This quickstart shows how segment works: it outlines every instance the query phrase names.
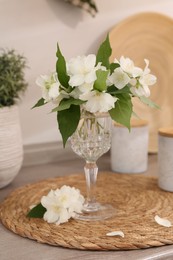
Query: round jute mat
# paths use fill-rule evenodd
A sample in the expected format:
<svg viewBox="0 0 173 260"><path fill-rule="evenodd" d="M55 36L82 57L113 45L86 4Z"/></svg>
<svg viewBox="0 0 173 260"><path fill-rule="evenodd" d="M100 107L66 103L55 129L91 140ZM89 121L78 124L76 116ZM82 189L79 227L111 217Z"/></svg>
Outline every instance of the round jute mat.
<svg viewBox="0 0 173 260"><path fill-rule="evenodd" d="M57 246L87 250L121 250L145 248L169 244L173 244L173 227L168 228L158 225L154 219L155 214L168 219L173 223L173 193L163 191L158 188L157 183L157 179L135 175L118 174L106 172L98 175L98 185L97 192L99 202L110 202L117 210L117 215L111 219L100 221L87 222L72 219L67 223L62 224L58 226L54 224L49 224L42 219L30 219L26 217L30 205L39 203L42 196L47 194L49 190L59 188L64 184L76 187L85 195L85 181L83 175L73 175L66 177L61 177L50 179L22 187L16 190L1 204L0 211L0 217L2 222L7 228L21 236L36 240L39 242ZM106 233L119 230L123 231L126 237L107 237Z"/></svg>

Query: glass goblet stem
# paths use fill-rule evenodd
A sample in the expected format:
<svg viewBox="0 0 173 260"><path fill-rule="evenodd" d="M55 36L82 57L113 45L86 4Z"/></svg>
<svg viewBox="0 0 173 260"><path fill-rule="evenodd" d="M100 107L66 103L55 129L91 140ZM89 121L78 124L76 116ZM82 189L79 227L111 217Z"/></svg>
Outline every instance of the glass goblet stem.
<svg viewBox="0 0 173 260"><path fill-rule="evenodd" d="M96 191L96 183L97 179L98 169L96 162L92 162L86 161L86 164L84 168L85 175L86 181L87 196L86 201L84 207L85 205L85 211L95 211L96 209L96 195L95 197Z"/></svg>

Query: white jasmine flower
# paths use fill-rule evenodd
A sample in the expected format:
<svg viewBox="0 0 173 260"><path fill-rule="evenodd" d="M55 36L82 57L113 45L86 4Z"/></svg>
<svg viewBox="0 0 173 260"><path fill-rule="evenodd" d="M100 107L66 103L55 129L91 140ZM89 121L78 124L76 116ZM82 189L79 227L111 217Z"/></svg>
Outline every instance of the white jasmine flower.
<svg viewBox="0 0 173 260"><path fill-rule="evenodd" d="M150 69L148 68L149 64L149 61L146 59L144 59L144 60L146 64L146 65L142 74L139 79L140 84L144 86L144 85L149 86L153 85L155 84L157 79L154 75L150 74Z"/></svg>
<svg viewBox="0 0 173 260"><path fill-rule="evenodd" d="M54 105L59 106L59 105L63 98L69 98L69 96L65 97L67 96L64 97L64 94L63 96L60 92L60 94L56 99L52 100L52 102Z"/></svg>
<svg viewBox="0 0 173 260"><path fill-rule="evenodd" d="M144 85L145 86L140 85L136 87L131 87L130 89L131 93L135 96L141 97L142 96L149 97L150 95L150 90L148 86Z"/></svg>
<svg viewBox="0 0 173 260"><path fill-rule="evenodd" d="M114 232L110 232L105 235L108 236L120 236L124 238L125 235L124 234L122 231L112 231Z"/></svg>
<svg viewBox="0 0 173 260"><path fill-rule="evenodd" d="M41 76L36 79L36 84L41 87L42 92L42 96L45 100L47 102L48 102L47 100L49 100L48 93L48 88L46 86L46 82L49 81L49 76L45 75L39 75Z"/></svg>
<svg viewBox="0 0 173 260"><path fill-rule="evenodd" d="M47 223L51 223L58 222L60 219L60 215L62 214L63 216L65 212L61 210L62 207L55 194L55 191L51 190L48 194L47 196L43 196L41 199L41 203L46 209L47 210L43 217L45 221L49 222Z"/></svg>
<svg viewBox="0 0 173 260"><path fill-rule="evenodd" d="M50 88L48 93L49 97L51 100L55 100L59 95L60 94L59 91L59 83L55 82L57 83L53 83Z"/></svg>
<svg viewBox="0 0 173 260"><path fill-rule="evenodd" d="M70 60L67 64L67 69L68 73L70 76L69 84L73 87L74 86L79 86L86 83L89 84L93 83L96 79L96 66L95 68L96 60L96 56L93 54L91 54L87 56L79 56Z"/></svg>
<svg viewBox="0 0 173 260"><path fill-rule="evenodd" d="M75 88L68 94L75 99L79 99L79 96L82 94L80 90L78 89L80 88Z"/></svg>
<svg viewBox="0 0 173 260"><path fill-rule="evenodd" d="M58 225L63 223L68 222L68 221L71 216L66 208L61 207L57 205L56 206L53 210L47 210L44 215L43 218L43 219L49 223L56 223Z"/></svg>
<svg viewBox="0 0 173 260"><path fill-rule="evenodd" d="M87 101L84 105L85 109L90 112L93 113L100 112L100 113L104 112L108 112L111 109L115 107L115 103L117 100L117 98L110 95L109 93L101 92L95 90L88 93L81 95L80 98L82 100Z"/></svg>
<svg viewBox="0 0 173 260"><path fill-rule="evenodd" d="M140 84L144 86L144 85L148 86L153 85L155 84L157 79L154 75L150 74L144 74L146 75L142 75L139 79Z"/></svg>
<svg viewBox="0 0 173 260"><path fill-rule="evenodd" d="M146 64L146 65L144 69L143 74L145 75L150 73L149 64L149 60L148 59L144 59L144 60Z"/></svg>
<svg viewBox="0 0 173 260"><path fill-rule="evenodd" d="M113 73L109 76L109 82L114 85L119 89L121 89L125 87L130 81L131 80L129 76L119 67L115 69Z"/></svg>
<svg viewBox="0 0 173 260"><path fill-rule="evenodd" d="M95 77L95 80L90 83L83 83L82 85L78 86L78 88L81 93L82 94L90 92L92 89L93 91L94 82L96 79ZM100 61L94 69L96 73L97 70L101 70L106 71L107 69L106 67L101 65L101 63Z"/></svg>
<svg viewBox="0 0 173 260"><path fill-rule="evenodd" d="M154 218L157 223L162 226L167 227L171 227L172 225L170 221L166 219L162 218L157 215L154 217Z"/></svg>
<svg viewBox="0 0 173 260"><path fill-rule="evenodd" d="M150 69L148 68L149 64L149 62L146 58L145 61L146 65L144 69L144 70L138 79L137 81L135 78L136 82L136 86L135 83L134 85L135 81L131 80L131 82L130 82L132 86L131 88L131 92L135 95L139 97L142 96L149 97L150 95L150 91L149 86L150 86L156 83L157 78L154 75L150 74Z"/></svg>
<svg viewBox="0 0 173 260"><path fill-rule="evenodd" d="M134 78L132 78L129 83L131 84L129 85L136 86L137 84L137 80Z"/></svg>
<svg viewBox="0 0 173 260"><path fill-rule="evenodd" d="M93 83L88 84L90 83L84 83L83 85L79 86L79 91L80 89L81 93L86 93L90 92L93 88L94 83L93 85Z"/></svg>
<svg viewBox="0 0 173 260"><path fill-rule="evenodd" d="M42 97L44 98L45 102L50 102L48 101L54 100L58 97L60 93L59 90L60 84L57 78L57 77L56 73L52 73L51 75L42 75L36 80L36 84L41 87L42 93Z"/></svg>
<svg viewBox="0 0 173 260"><path fill-rule="evenodd" d="M83 94L90 92L93 88L93 84L89 84L85 83L81 85L82 86L76 87L74 88L71 93L69 93L70 96L76 99L80 99L80 96Z"/></svg>
<svg viewBox="0 0 173 260"><path fill-rule="evenodd" d="M75 216L76 213L81 213L83 206L84 201L84 197L81 195L79 190L73 187L65 186L65 185L60 188L62 189L52 190L50 191L47 196L43 196L41 199L41 203L46 210L46 211L43 217L46 222L50 223L55 223L58 225L67 222L70 218Z"/></svg>
<svg viewBox="0 0 173 260"><path fill-rule="evenodd" d="M134 62L129 58L125 58L124 56L121 56L119 64L120 64L120 66L124 72L128 73L130 76L134 77L138 77L142 75L143 71L141 68L134 66Z"/></svg>
<svg viewBox="0 0 173 260"><path fill-rule="evenodd" d="M65 185L60 188L62 189L57 189L55 192L56 197L57 197L59 202L62 203L63 207L68 208L69 212L72 212L81 213L83 206L84 201L84 197L81 195L79 190L74 188L75 187L70 187Z"/></svg>

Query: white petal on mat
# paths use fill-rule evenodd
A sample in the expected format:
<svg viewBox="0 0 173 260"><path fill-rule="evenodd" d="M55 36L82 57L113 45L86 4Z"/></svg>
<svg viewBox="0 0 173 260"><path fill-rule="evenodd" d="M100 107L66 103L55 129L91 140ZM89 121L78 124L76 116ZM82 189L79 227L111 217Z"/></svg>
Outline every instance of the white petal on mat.
<svg viewBox="0 0 173 260"><path fill-rule="evenodd" d="M157 214L154 218L157 223L162 226L167 227L171 227L172 225L170 221L166 219L162 218L160 218Z"/></svg>
<svg viewBox="0 0 173 260"><path fill-rule="evenodd" d="M119 236L124 237L124 233L121 231L112 231L114 232L110 232L105 235L107 236Z"/></svg>

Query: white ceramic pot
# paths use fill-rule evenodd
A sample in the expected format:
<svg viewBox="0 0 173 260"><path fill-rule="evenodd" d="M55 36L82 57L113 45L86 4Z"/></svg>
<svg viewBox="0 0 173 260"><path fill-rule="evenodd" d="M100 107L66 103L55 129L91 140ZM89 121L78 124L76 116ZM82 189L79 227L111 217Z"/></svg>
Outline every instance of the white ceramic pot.
<svg viewBox="0 0 173 260"><path fill-rule="evenodd" d="M168 127L170 128L163 128L159 129L158 136L159 145L158 154L158 184L161 189L168 191L173 192L173 127Z"/></svg>
<svg viewBox="0 0 173 260"><path fill-rule="evenodd" d="M113 128L112 134L111 157L111 165L112 171L122 173L141 173L146 171L148 166L148 122L144 120L133 119L131 122L131 131L124 127L116 123Z"/></svg>
<svg viewBox="0 0 173 260"><path fill-rule="evenodd" d="M0 108L0 188L4 187L10 183L15 177L18 173L22 165L23 157L23 148L21 132L19 116L18 108L16 105L12 105L14 106Z"/></svg>

